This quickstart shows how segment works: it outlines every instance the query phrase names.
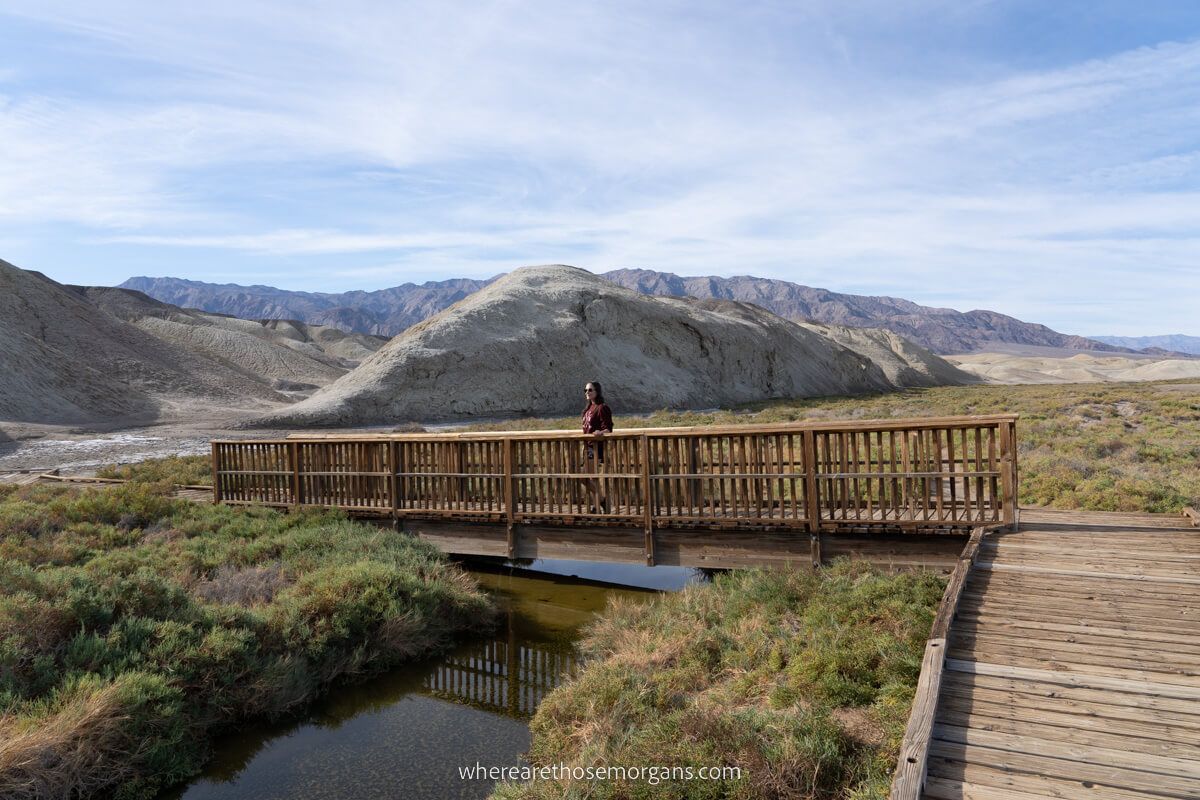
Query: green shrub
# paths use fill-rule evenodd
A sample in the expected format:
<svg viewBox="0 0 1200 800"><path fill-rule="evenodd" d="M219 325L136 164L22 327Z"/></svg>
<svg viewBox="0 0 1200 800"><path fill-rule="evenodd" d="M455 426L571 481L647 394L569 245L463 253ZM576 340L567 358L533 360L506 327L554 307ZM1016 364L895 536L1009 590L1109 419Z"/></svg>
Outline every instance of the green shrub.
<svg viewBox="0 0 1200 800"><path fill-rule="evenodd" d="M741 777L710 781L669 780L654 786L644 781L600 780L584 784L547 780L500 785L494 796L503 800L576 797L607 798L666 797L882 797L886 794L919 672L925 641L944 581L927 573L887 576L860 564L841 563L820 573L746 571L720 576L713 585L694 586L644 605L616 603L592 626L583 645L588 662L581 674L546 697L533 720L531 758L534 764L700 767L741 766Z"/></svg>
<svg viewBox="0 0 1200 800"><path fill-rule="evenodd" d="M250 715L278 716L303 703L340 676L373 671L443 646L461 631L488 627L491 605L468 577L424 543L348 520L338 512L282 513L266 508L238 509L172 500L164 481L98 489L32 486L0 494L0 741L0 795L6 798L67 797L104 791L125 798L145 797L195 772L205 756L207 737L221 726Z"/></svg>

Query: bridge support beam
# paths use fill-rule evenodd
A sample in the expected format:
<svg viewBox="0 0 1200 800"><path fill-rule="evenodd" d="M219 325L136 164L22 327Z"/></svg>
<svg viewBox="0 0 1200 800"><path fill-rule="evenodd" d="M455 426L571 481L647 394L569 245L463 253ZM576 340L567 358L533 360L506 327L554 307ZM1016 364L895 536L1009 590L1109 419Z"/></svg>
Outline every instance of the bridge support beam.
<svg viewBox="0 0 1200 800"><path fill-rule="evenodd" d="M967 534L840 533L768 532L657 528L653 530L652 565L695 567L718 569L762 567L773 568L811 568L817 559L822 565L840 557L869 561L888 570L925 569L947 570L953 567L967 539ZM552 559L648 564L646 531L639 527L561 527L515 524L403 520L400 530L434 545L445 552L460 555L479 555L505 558Z"/></svg>

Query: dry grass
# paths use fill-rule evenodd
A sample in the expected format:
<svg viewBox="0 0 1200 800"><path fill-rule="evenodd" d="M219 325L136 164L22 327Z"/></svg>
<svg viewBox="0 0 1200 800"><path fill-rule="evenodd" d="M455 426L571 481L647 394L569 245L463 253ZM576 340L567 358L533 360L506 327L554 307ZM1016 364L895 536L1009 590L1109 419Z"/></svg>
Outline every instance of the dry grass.
<svg viewBox="0 0 1200 800"><path fill-rule="evenodd" d="M160 760L164 733L168 734L170 745L179 745L186 728L163 717L163 701L172 702L172 692L163 682L145 674L130 673L110 683L88 678L62 689L34 715L21 719L10 716L0 717L0 796L8 800L40 800L89 796L133 778L148 760ZM159 737L144 735L149 732L132 723L140 717L144 725L158 728Z"/></svg>
<svg viewBox="0 0 1200 800"><path fill-rule="evenodd" d="M206 602L232 604L249 607L270 602L278 592L292 583L293 579L278 561L266 565L240 566L229 564L222 565L209 577L195 583L190 589L195 595Z"/></svg>
<svg viewBox="0 0 1200 800"><path fill-rule="evenodd" d="M547 697L532 722L534 764L650 766L738 766L742 778L713 781L669 781L656 785L633 781L540 781L499 787L496 800L549 800L553 798L882 798L886 793L919 670L923 646L944 581L932 575L885 576L865 566L844 563L823 572L739 572L724 576L712 585L695 586L647 604L615 603L591 628L583 645L590 662L577 677Z"/></svg>

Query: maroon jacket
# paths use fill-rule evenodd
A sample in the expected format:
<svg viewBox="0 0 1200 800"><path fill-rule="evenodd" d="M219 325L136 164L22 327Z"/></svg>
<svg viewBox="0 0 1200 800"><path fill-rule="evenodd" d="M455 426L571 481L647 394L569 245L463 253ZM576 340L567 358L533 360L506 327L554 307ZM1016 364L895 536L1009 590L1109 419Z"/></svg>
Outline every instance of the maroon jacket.
<svg viewBox="0 0 1200 800"><path fill-rule="evenodd" d="M599 431L612 432L613 428L611 409L605 404L590 403L582 415L582 433L591 434Z"/></svg>

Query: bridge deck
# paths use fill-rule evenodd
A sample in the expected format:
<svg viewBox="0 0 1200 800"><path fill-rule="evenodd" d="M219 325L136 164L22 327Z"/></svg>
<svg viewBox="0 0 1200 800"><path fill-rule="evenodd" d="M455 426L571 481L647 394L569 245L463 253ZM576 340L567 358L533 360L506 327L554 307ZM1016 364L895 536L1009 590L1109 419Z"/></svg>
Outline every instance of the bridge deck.
<svg viewBox="0 0 1200 800"><path fill-rule="evenodd" d="M1022 511L1020 532L993 533L983 538L973 567L969 569L945 643L945 663L936 700L922 798L957 799L1200 797L1200 553L1200 533L1179 516Z"/></svg>

